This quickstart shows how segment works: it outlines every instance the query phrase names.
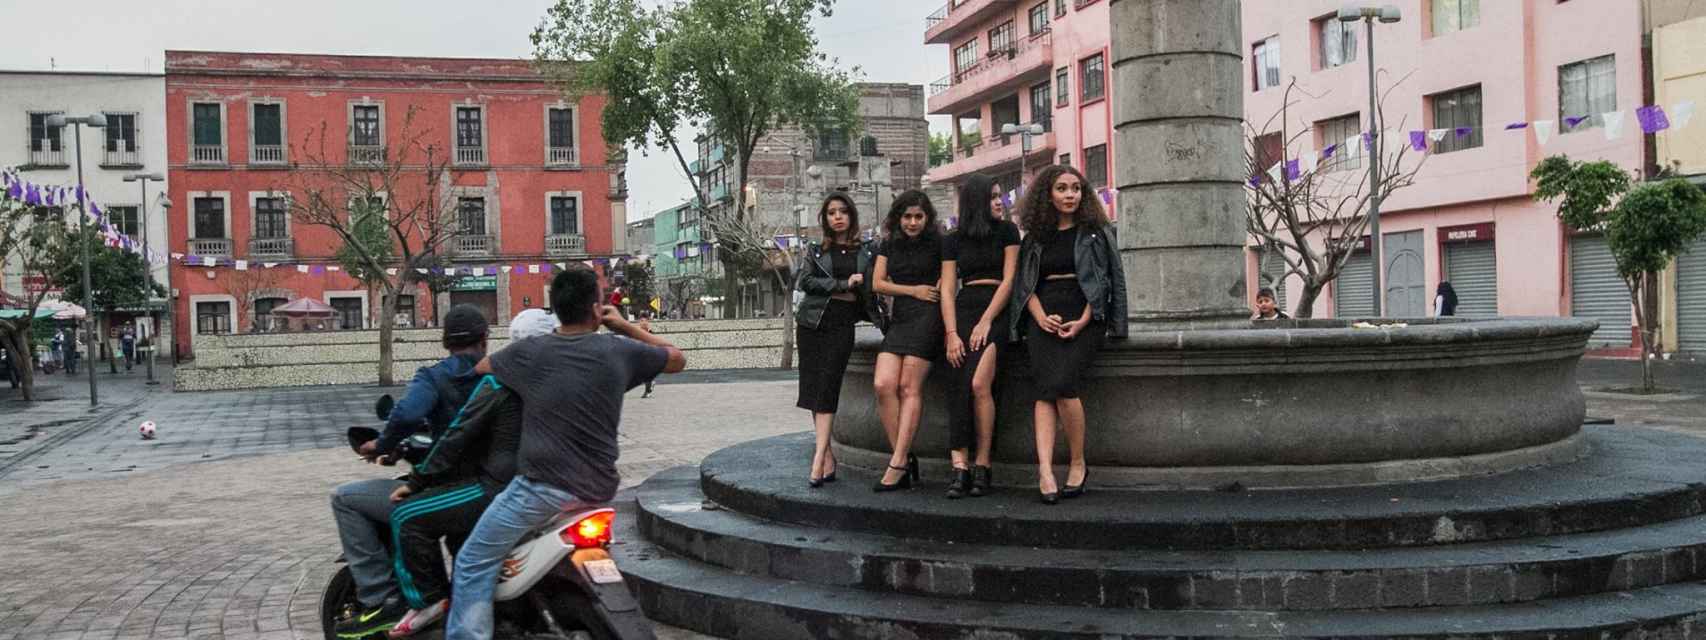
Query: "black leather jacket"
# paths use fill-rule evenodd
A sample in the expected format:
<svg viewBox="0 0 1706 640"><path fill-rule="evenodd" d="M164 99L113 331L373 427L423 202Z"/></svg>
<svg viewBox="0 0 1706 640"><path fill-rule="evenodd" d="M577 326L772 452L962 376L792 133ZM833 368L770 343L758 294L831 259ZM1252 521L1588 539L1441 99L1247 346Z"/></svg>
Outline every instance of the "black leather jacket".
<svg viewBox="0 0 1706 640"><path fill-rule="evenodd" d="M805 294L795 311L796 323L800 326L812 329L818 328L832 294L850 292L854 293L865 320L875 323L881 328L882 313L876 296L872 295L870 285L875 262L876 244L872 241L862 241L856 260L856 269L864 278L864 283L857 287L849 287L848 282L834 278L832 258L819 241L808 245L804 262L801 266L795 288Z"/></svg>
<svg viewBox="0 0 1706 640"><path fill-rule="evenodd" d="M1128 330L1126 285L1117 241L1111 226L1087 229L1079 226L1074 247L1076 279L1091 307L1092 319L1106 323L1109 337L1126 338ZM1031 318L1025 306L1038 285L1043 247L1034 234L1028 234L1022 242L1012 301L1014 312L1009 315L1010 328L1009 335L1016 339L1023 335L1019 327Z"/></svg>

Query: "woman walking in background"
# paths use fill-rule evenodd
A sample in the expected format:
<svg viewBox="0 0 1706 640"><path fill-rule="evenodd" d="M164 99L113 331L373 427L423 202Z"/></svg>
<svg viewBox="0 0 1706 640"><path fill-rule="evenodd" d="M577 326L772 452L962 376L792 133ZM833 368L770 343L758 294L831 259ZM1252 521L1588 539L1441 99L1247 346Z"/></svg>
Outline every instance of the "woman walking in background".
<svg viewBox="0 0 1706 640"><path fill-rule="evenodd" d="M1056 165L1044 169L1025 193L1021 217L1027 234L1023 241L1013 303L1021 312L1012 313L1011 330L1017 332L1023 316L1024 337L1037 396L1033 411L1041 500L1047 504L1082 495L1088 474L1084 451L1086 417L1080 395L1086 372L1107 336L1125 337L1127 302L1123 269L1109 220L1082 174L1070 167ZM1053 472L1053 451L1057 424L1065 430L1070 456L1065 489L1058 489Z"/></svg>
<svg viewBox="0 0 1706 640"><path fill-rule="evenodd" d="M838 403L842 379L853 347L855 323L861 319L877 319L871 308L875 304L865 282L865 274L875 260L872 245L860 239L858 210L845 194L833 194L820 205L819 219L824 241L808 246L796 286L804 295L796 311L796 340L800 358L798 407L811 411L816 436L809 483L814 488L835 480L835 461L830 445L831 430Z"/></svg>
<svg viewBox="0 0 1706 640"><path fill-rule="evenodd" d="M1455 316L1458 303L1458 298L1452 285L1447 281L1441 281L1437 288L1434 309L1435 317Z"/></svg>
<svg viewBox="0 0 1706 640"><path fill-rule="evenodd" d="M876 361L874 382L879 414L892 449L888 468L873 489L880 492L911 487L918 479L918 463L909 450L922 414L922 386L934 358L941 354L943 333L940 291L943 286L941 240L936 213L927 196L919 190L909 190L897 196L884 222L886 237L875 263L872 286L875 293L894 296L893 316Z"/></svg>
<svg viewBox="0 0 1706 640"><path fill-rule="evenodd" d="M941 312L946 329L945 346L954 381L949 396L950 457L956 473L946 497L983 496L990 490L992 472L990 458L997 405L992 391L997 370L999 349L1007 341L1009 320L1007 308L1018 260L1020 236L1017 226L1005 220L1001 186L988 176L974 174L962 185L959 195L960 226L943 241Z"/></svg>

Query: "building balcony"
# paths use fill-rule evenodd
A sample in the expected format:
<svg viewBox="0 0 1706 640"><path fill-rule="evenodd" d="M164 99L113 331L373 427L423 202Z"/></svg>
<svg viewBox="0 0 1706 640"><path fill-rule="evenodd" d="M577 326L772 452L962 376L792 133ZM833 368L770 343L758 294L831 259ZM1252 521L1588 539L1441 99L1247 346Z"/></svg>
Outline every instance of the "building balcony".
<svg viewBox="0 0 1706 640"><path fill-rule="evenodd" d="M285 165L285 151L283 145L258 145L251 145L250 164L261 165Z"/></svg>
<svg viewBox="0 0 1706 640"><path fill-rule="evenodd" d="M926 18L925 44L950 44L953 39L967 29L981 26L988 19L1000 13L1012 13L1017 0L949 0L948 4L943 6Z"/></svg>
<svg viewBox="0 0 1706 640"><path fill-rule="evenodd" d="M952 162L928 170L928 178L933 182L956 182L973 173L982 173L995 175L1018 170L1021 153L1022 139L1019 135L1007 136L994 135L988 142L969 149L958 149ZM1055 133L1049 131L1039 136L1031 136L1032 143L1027 162L1039 165L1051 163L1056 146Z"/></svg>
<svg viewBox="0 0 1706 640"><path fill-rule="evenodd" d="M191 164L202 165L222 165L226 163L225 148L221 145L198 145L191 145Z"/></svg>
<svg viewBox="0 0 1706 640"><path fill-rule="evenodd" d="M348 162L352 165L372 165L383 164L386 159L386 149L381 145L369 145L351 144L348 148Z"/></svg>
<svg viewBox="0 0 1706 640"><path fill-rule="evenodd" d="M703 170L702 166L703 164L701 160L695 159L689 165L689 173L692 175L697 175L701 174Z"/></svg>
<svg viewBox="0 0 1706 640"><path fill-rule="evenodd" d="M494 236L489 234L458 234L452 238L452 249L455 256L459 258L476 257L490 257L496 244Z"/></svg>
<svg viewBox="0 0 1706 640"><path fill-rule="evenodd" d="M287 237L281 238L273 238L253 237L249 240L248 249L248 257L252 260L280 260L292 258L294 254L294 244L293 239Z"/></svg>
<svg viewBox="0 0 1706 640"><path fill-rule="evenodd" d="M967 68L931 84L927 110L932 114L954 115L971 109L999 96L1023 90L1034 79L1046 78L1053 67L1052 32L1045 32L1016 41L1011 47L993 52Z"/></svg>
<svg viewBox="0 0 1706 640"><path fill-rule="evenodd" d="M720 201L730 197L730 190L726 184L719 184L711 186L710 195L710 200L715 201Z"/></svg>
<svg viewBox="0 0 1706 640"><path fill-rule="evenodd" d="M548 234L545 239L546 254L550 257L562 257L584 255L586 251L585 236L580 234Z"/></svg>
<svg viewBox="0 0 1706 640"><path fill-rule="evenodd" d="M127 150L123 149L105 151L104 157L101 166L105 167L126 168L143 166L140 153L134 149Z"/></svg>
<svg viewBox="0 0 1706 640"><path fill-rule="evenodd" d="M65 154L63 150L43 149L41 150L31 150L29 153L29 165L41 167L58 167L67 165Z"/></svg>
<svg viewBox="0 0 1706 640"><path fill-rule="evenodd" d="M574 147L549 147L547 150L547 166L561 167L578 165L578 149Z"/></svg>
<svg viewBox="0 0 1706 640"><path fill-rule="evenodd" d="M457 147L454 151L454 164L464 166L482 166L486 165L486 156L484 148L480 147Z"/></svg>
<svg viewBox="0 0 1706 640"><path fill-rule="evenodd" d="M232 257L232 241L228 238L193 238L189 240L188 253L195 256L216 257Z"/></svg>

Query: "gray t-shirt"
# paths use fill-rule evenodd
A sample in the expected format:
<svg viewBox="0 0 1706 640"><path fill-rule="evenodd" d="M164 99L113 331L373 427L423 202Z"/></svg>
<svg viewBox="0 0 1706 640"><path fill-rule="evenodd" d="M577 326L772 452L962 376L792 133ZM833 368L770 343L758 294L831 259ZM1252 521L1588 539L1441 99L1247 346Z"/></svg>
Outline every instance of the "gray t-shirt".
<svg viewBox="0 0 1706 640"><path fill-rule="evenodd" d="M516 472L532 480L548 483L587 501L602 502L612 499L620 482L615 463L619 454L617 432L625 392L654 378L667 365L668 353L665 349L611 334L590 333L573 336L550 334L517 341L490 356L492 370L500 382L515 391L523 400L523 424Z"/></svg>

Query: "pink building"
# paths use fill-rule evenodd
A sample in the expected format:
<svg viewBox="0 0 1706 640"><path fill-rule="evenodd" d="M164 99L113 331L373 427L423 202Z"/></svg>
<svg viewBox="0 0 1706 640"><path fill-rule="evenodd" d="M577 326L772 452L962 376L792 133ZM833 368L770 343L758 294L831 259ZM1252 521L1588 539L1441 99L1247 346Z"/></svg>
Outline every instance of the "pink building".
<svg viewBox="0 0 1706 640"><path fill-rule="evenodd" d="M1635 173L1645 170L1645 145L1632 110L1654 101L1645 94L1642 40L1646 30L1640 3L1543 0L1394 0L1404 15L1399 24L1375 24L1377 64L1383 89L1398 83L1385 98L1386 144L1406 144L1409 130L1472 128L1473 133L1433 143L1416 183L1383 204L1382 225L1386 315L1429 316L1437 283L1451 280L1461 297L1460 315L1578 315L1602 320L1596 344L1628 347L1633 337L1627 295L1600 237L1573 237L1555 218L1555 208L1532 202L1528 171L1549 155L1609 160ZM936 182L958 182L974 171L1003 177L1004 187L1019 178L1019 137L1001 141L1002 123L1046 122L1050 132L1034 140L1027 170L1049 162L1071 162L1103 186L1111 175L1109 101L1120 89L1108 85L1108 9L1106 0L955 0L927 20L926 43L948 45L953 74L931 86L928 111L955 117L954 159L928 174ZM1279 112L1287 84L1297 82L1287 128L1301 134L1284 151L1288 159L1316 152L1367 129L1367 43L1362 22L1344 25L1332 19L1343 0L1243 2L1246 119L1259 124ZM1354 256L1346 274L1317 300L1316 317L1362 315L1373 306L1367 252ZM1250 253L1250 293L1282 267ZM1508 123L1553 120L1556 131L1543 146L1532 129L1504 130ZM1621 134L1613 138L1595 113L1625 111ZM1278 287L1282 303L1297 296L1301 285L1294 278ZM1577 115L1592 116L1572 129L1563 120ZM1351 160L1336 168L1349 171L1367 166Z"/></svg>

